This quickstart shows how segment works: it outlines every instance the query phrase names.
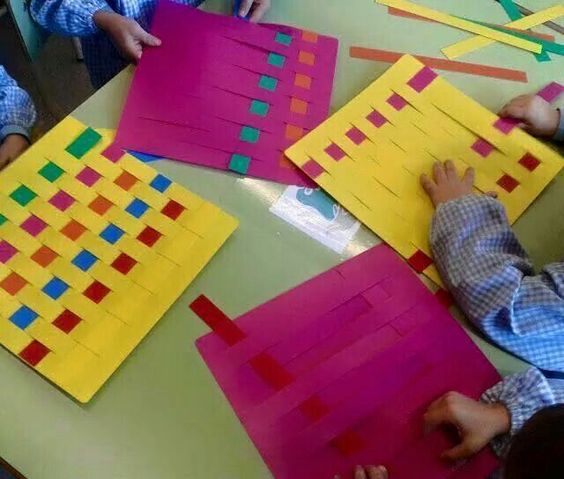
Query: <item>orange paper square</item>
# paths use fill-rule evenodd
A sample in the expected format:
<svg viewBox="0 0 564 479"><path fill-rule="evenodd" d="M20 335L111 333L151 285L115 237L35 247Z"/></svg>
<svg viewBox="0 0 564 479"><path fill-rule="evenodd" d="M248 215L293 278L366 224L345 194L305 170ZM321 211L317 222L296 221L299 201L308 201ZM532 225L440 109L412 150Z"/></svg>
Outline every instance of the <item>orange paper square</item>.
<svg viewBox="0 0 564 479"><path fill-rule="evenodd" d="M61 231L61 233L70 239L74 241L78 239L87 229L75 220L71 220Z"/></svg>
<svg viewBox="0 0 564 479"><path fill-rule="evenodd" d="M31 259L41 266L46 267L50 265L58 256L55 252L46 246L41 246L31 257Z"/></svg>
<svg viewBox="0 0 564 479"><path fill-rule="evenodd" d="M111 208L112 204L110 201L105 198L101 196L99 196L96 198L90 203L89 208L101 216L102 216Z"/></svg>
<svg viewBox="0 0 564 479"><path fill-rule="evenodd" d="M314 66L316 57L313 53L305 51L300 51L298 56L299 62L310 66Z"/></svg>
<svg viewBox="0 0 564 479"><path fill-rule="evenodd" d="M306 75L300 73L296 73L294 84L294 85L305 89L310 90L312 85L312 78Z"/></svg>
<svg viewBox="0 0 564 479"><path fill-rule="evenodd" d="M24 279L15 272L11 272L6 278L0 282L0 287L8 293L13 296L17 294L27 283Z"/></svg>
<svg viewBox="0 0 564 479"><path fill-rule="evenodd" d="M307 42L312 43L317 43L319 38L319 35L313 32L307 31L303 31L302 35L302 39Z"/></svg>
<svg viewBox="0 0 564 479"><path fill-rule="evenodd" d="M301 128L297 126L290 124L286 125L286 130L285 135L287 140L297 141L302 138L304 134L304 130Z"/></svg>
<svg viewBox="0 0 564 479"><path fill-rule="evenodd" d="M304 115L306 115L308 111L308 104L306 101L296 98L292 98L291 100L290 109L292 112Z"/></svg>
<svg viewBox="0 0 564 479"><path fill-rule="evenodd" d="M137 178L126 171L123 172L123 173L114 180L114 183L119 186L123 189L127 191L137 182Z"/></svg>

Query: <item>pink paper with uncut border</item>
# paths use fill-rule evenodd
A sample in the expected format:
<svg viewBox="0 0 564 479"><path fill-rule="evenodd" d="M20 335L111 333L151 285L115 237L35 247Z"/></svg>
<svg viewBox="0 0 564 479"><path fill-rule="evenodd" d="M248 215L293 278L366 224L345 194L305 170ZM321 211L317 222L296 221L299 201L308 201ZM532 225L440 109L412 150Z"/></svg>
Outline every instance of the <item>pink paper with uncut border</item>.
<svg viewBox="0 0 564 479"><path fill-rule="evenodd" d="M220 169L228 169L233 155L244 155L250 159L247 175L287 184L312 185L311 180L284 158L283 151L297 139L313 129L327 118L333 85L338 47L336 39L281 25L256 25L234 18L207 13L166 0L161 0L156 9L151 31L163 41L159 48L146 49L135 74L120 122L115 142L116 147L162 156L184 162ZM260 130L258 141L250 142L241 136L244 125ZM268 111L252 109L253 100L268 104Z"/></svg>
<svg viewBox="0 0 564 479"><path fill-rule="evenodd" d="M496 371L446 309L389 247L382 245L354 258L239 317L234 323L246 334L246 338L229 348L214 332L198 340L197 345L207 364L276 479L326 479L338 474L347 479L356 464L385 463L394 479L440 479L485 478L497 467L497 461L487 449L474 460L456 469L439 460L440 453L454 443L444 430L425 435L421 417L430 403L448 391L455 390L475 398L500 379ZM265 351L296 379L280 391L275 391L249 366L249 361ZM362 449L346 456L330 443L347 430L361 438ZM329 412L315 422L304 415L299 406L313 397L322 402Z"/></svg>

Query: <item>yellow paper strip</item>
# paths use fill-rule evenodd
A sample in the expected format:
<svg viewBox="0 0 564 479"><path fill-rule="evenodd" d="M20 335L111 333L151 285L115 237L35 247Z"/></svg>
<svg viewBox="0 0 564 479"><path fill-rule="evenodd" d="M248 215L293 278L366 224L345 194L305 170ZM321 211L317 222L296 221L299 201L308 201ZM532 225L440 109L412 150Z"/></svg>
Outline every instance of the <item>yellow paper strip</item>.
<svg viewBox="0 0 564 479"><path fill-rule="evenodd" d="M540 44L526 40L462 19L425 7L414 4L405 0L374 0L378 3L412 13L416 15L466 31L478 34L493 40L498 41L525 50L535 53L541 53L542 47Z"/></svg>
<svg viewBox="0 0 564 479"><path fill-rule="evenodd" d="M525 30L558 18L564 15L564 5L557 5L522 18L522 19L505 24L505 26ZM442 49L442 53L449 59L454 59L492 44L495 43L495 40L479 36L475 36L446 47Z"/></svg>

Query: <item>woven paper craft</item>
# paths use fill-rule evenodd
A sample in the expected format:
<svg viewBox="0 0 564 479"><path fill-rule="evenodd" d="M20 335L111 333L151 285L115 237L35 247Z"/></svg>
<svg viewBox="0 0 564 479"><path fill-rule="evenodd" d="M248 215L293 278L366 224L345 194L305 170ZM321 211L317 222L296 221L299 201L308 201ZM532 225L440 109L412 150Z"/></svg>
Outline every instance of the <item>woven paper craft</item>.
<svg viewBox="0 0 564 479"><path fill-rule="evenodd" d="M497 464L490 450L485 450L472 461L455 470L440 459L440 453L453 445L443 431L424 434L422 416L429 404L448 391L456 390L475 398L499 380L499 375L448 312L390 248L381 245L332 269L242 316L233 322L202 296L193 303L191 308L215 331L197 342L201 354L276 479L316 479L351 476L355 464L385 464L395 479L415 479L424 471L424 478L442 479L487 478Z"/></svg>
<svg viewBox="0 0 564 479"><path fill-rule="evenodd" d="M419 178L422 173L430 174L434 161L452 159L460 171L473 166L476 170L476 186L481 192L496 191L506 208L511 224L517 219L557 174L563 165L561 157L554 151L517 128L515 123L501 119L465 95L411 56L405 56L356 98L310 134L286 151L287 156L355 216L407 259L418 272L423 272L440 285L440 278L432 262L428 236L433 207L420 185Z"/></svg>
<svg viewBox="0 0 564 479"><path fill-rule="evenodd" d="M282 155L285 149L328 117L338 46L337 40L314 33L280 25L260 26L235 18L211 14L167 1L161 1L156 11L151 32L163 40L162 46L146 51L137 69L120 123L116 142L122 147L194 164L226 170L282 183L303 185L312 183ZM196 41L185 41L187 30Z"/></svg>
<svg viewBox="0 0 564 479"><path fill-rule="evenodd" d="M129 155L117 155L110 161L99 153L110 144L110 139L68 117L0 175L0 343L48 379L81 402L89 400L162 316L237 227L236 220Z"/></svg>

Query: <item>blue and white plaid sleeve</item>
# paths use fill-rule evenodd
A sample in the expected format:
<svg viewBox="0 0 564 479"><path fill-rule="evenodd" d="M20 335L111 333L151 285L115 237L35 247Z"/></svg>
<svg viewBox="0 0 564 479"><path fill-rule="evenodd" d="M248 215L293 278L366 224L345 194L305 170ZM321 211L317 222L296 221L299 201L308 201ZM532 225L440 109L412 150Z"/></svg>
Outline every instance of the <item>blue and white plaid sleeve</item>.
<svg viewBox="0 0 564 479"><path fill-rule="evenodd" d="M0 143L10 134L20 134L30 139L30 131L36 119L36 112L32 101L30 97L25 91L18 87L17 83L8 75L4 67L0 66Z"/></svg>
<svg viewBox="0 0 564 479"><path fill-rule="evenodd" d="M493 440L491 446L500 457L507 453L512 438L534 414L542 409L552 405L564 402L564 381L556 379L547 379L538 369L532 368L523 373L508 376L504 380L485 392L482 396L481 401L488 404L501 403L505 405L511 414L511 429L509 433Z"/></svg>
<svg viewBox="0 0 564 479"><path fill-rule="evenodd" d="M497 201L486 196L471 195L439 206L434 218L431 233L431 244L436 264L444 281L469 319L492 341L540 369L558 373L564 372L564 263L555 263L546 267L536 276L531 263L512 231L502 205Z"/></svg>
<svg viewBox="0 0 564 479"><path fill-rule="evenodd" d="M60 35L71 36L90 36L98 31L93 19L93 14L100 10L105 10L112 11L107 2L103 0L31 0L30 9L33 19L41 26L50 32L56 33Z"/></svg>

